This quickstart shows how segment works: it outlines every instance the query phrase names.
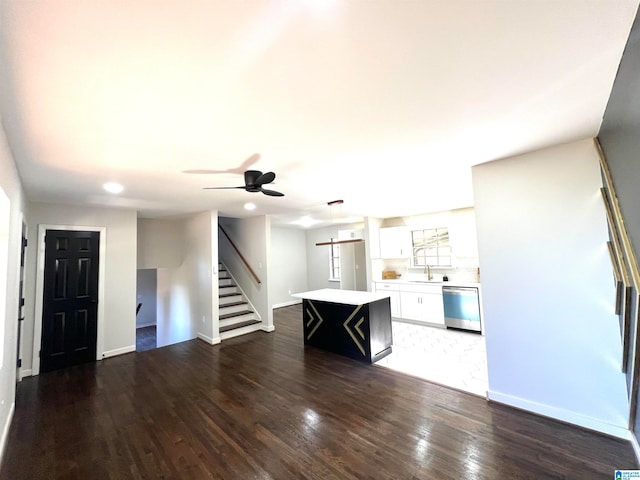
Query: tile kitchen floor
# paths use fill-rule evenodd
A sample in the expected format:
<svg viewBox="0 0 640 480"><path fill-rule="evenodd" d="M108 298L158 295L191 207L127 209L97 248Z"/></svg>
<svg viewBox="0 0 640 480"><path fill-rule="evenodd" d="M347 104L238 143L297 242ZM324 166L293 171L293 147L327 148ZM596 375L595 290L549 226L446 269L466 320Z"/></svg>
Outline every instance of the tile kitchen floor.
<svg viewBox="0 0 640 480"><path fill-rule="evenodd" d="M437 383L485 397L488 387L488 381L485 342L485 336L475 333L425 326L404 322L392 321L393 339L393 350L391 354L377 362L376 365L393 369Z"/></svg>

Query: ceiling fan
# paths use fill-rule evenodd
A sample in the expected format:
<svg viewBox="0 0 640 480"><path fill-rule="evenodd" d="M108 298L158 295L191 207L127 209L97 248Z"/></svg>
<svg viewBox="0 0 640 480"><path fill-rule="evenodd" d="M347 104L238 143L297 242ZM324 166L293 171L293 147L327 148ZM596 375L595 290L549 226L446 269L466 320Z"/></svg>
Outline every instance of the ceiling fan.
<svg viewBox="0 0 640 480"><path fill-rule="evenodd" d="M203 189L244 189L249 192L261 192L266 195L280 197L285 195L280 192L263 188L263 185L273 182L276 176L274 172L269 172L263 173L256 170L248 170L244 172L245 186L225 187L206 187Z"/></svg>

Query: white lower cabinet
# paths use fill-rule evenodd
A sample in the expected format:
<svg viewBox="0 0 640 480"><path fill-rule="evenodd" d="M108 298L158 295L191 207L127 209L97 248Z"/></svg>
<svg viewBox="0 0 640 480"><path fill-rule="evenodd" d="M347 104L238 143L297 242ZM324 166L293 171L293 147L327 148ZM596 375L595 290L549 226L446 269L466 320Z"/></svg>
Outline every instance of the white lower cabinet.
<svg viewBox="0 0 640 480"><path fill-rule="evenodd" d="M391 316L395 318L401 318L400 302L400 298L399 285L395 284L383 283L376 283L376 292L384 292L389 294L390 300Z"/></svg>
<svg viewBox="0 0 640 480"><path fill-rule="evenodd" d="M423 294L421 303L424 311L424 320L430 323L436 324L444 326L445 325L444 316L443 299L441 289L439 293L429 293Z"/></svg>
<svg viewBox="0 0 640 480"><path fill-rule="evenodd" d="M376 283L376 291L384 291L390 294L392 317L444 326L444 314L442 292L442 286L439 284L416 284L400 283L394 284Z"/></svg>

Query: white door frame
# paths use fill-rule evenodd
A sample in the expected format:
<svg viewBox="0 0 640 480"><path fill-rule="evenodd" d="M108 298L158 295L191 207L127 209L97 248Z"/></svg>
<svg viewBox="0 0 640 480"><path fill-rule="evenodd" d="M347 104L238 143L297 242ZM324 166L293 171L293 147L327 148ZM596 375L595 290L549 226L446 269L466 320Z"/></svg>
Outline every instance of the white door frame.
<svg viewBox="0 0 640 480"><path fill-rule="evenodd" d="M40 355L42 328L44 282L45 248L45 236L47 230L91 231L100 233L99 252L98 293L97 318L97 331L96 360L102 359L104 347L104 295L106 251L106 227L67 225L60 225L38 224L38 231L36 269L36 280L33 346L32 375L38 375L40 367Z"/></svg>
<svg viewBox="0 0 640 480"><path fill-rule="evenodd" d="M20 333L19 343L17 341L17 359L22 359L21 354L23 350L22 346L25 342L24 334L25 314L26 305L21 306L20 291L20 281L22 284L22 299L26 299L26 273L27 269L26 260L27 250L28 246L23 245L23 241L28 241L28 225L22 211L19 216L21 228L20 251L20 255L18 261L18 284L17 288L18 306L17 316L18 322L16 336ZM26 369L17 366L16 373L16 381L21 381L23 377L23 373ZM25 253L24 260L22 256L23 249ZM21 259L25 263L21 266ZM22 317L22 321L18 320Z"/></svg>

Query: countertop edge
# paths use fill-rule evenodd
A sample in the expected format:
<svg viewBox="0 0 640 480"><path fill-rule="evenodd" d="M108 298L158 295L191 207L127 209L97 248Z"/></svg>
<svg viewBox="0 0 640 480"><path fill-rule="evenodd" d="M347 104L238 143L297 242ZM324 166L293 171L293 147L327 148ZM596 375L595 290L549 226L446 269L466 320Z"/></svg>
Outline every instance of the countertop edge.
<svg viewBox="0 0 640 480"><path fill-rule="evenodd" d="M481 287L481 283L475 282L454 281L450 280L445 282L432 282L414 281L399 279L386 279L384 280L375 280L372 282L377 283L396 284L400 285L404 284L409 285L441 286L466 287Z"/></svg>

